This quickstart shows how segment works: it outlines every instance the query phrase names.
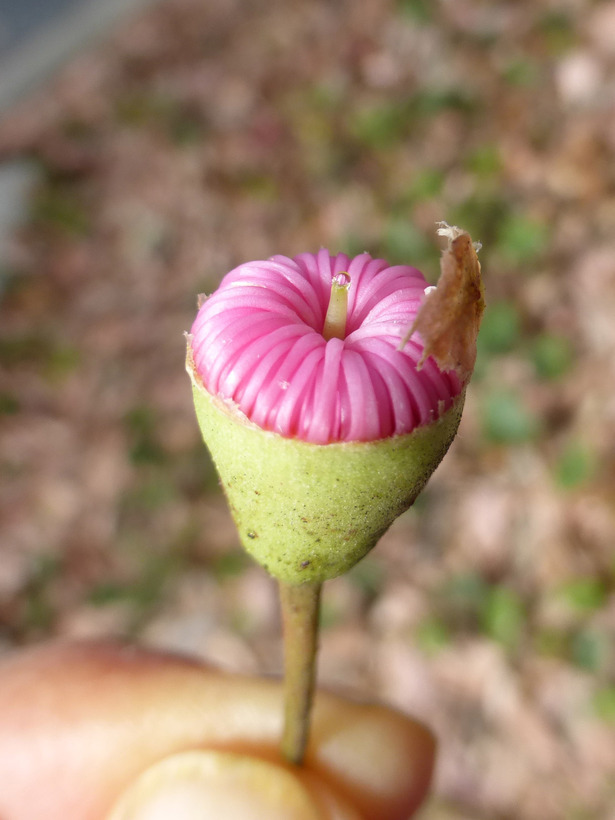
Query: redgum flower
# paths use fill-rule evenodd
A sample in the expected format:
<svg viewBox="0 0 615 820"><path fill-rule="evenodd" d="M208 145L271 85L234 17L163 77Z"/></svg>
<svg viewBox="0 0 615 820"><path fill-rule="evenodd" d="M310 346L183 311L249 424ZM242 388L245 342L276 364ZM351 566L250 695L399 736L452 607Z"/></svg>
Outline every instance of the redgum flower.
<svg viewBox="0 0 615 820"><path fill-rule="evenodd" d="M242 264L225 276L215 294L203 300L188 339L187 368L192 380L197 418L217 468L244 546L280 583L285 639L285 671L286 711L282 751L289 761L301 763L306 747L314 679L321 583L349 569L372 548L397 516L408 509L448 449L459 424L466 385L474 365L477 333L483 306L480 266L469 234L443 224L441 231L449 240L437 289L428 287L420 271L405 265L392 266L365 253L351 259L343 254L332 255L327 251Z"/></svg>
<svg viewBox="0 0 615 820"><path fill-rule="evenodd" d="M407 509L440 461L455 435L463 406L464 389L473 368L476 335L482 307L480 267L468 233L447 226L441 230L449 239L438 288L429 288L420 271L405 265L391 266L364 253L353 259L326 251L245 263L227 274L216 291L202 302L188 340L188 370L192 379L198 421L220 475L243 545L271 573L285 582L323 581L347 570L367 552L400 513Z"/></svg>

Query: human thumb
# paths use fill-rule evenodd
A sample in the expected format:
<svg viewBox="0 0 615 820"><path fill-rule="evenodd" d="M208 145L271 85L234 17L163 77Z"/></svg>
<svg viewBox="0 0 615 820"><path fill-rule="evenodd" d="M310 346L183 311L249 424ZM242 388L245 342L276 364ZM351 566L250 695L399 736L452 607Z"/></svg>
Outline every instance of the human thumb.
<svg viewBox="0 0 615 820"><path fill-rule="evenodd" d="M199 820L216 820L222 817L226 820L360 820L359 814L317 778L298 775L279 765L257 758L230 752L210 751L192 751L174 755L159 762L144 772L122 795L107 820Z"/></svg>

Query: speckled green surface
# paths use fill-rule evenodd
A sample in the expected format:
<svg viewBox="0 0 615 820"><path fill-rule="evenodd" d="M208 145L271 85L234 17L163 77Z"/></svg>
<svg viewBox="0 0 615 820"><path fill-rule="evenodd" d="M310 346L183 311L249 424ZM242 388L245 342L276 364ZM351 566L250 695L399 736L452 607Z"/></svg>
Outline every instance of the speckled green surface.
<svg viewBox="0 0 615 820"><path fill-rule="evenodd" d="M419 428L410 434L373 442L337 443L326 445L311 444L264 431L247 421L245 417L208 393L190 370L197 416L202 433L217 468L244 547L270 574L290 584L331 579L347 571L369 551L397 517L410 506L446 452L457 430L463 405L463 393L451 409L433 424Z"/></svg>

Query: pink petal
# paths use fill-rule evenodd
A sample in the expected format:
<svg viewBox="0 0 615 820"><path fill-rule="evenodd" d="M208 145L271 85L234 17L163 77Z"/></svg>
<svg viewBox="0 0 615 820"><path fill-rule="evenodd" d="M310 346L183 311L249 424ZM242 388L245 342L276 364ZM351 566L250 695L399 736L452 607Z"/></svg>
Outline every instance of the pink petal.
<svg viewBox="0 0 615 820"><path fill-rule="evenodd" d="M415 334L401 352L398 344L418 312L427 284L419 271L409 266L392 266L365 253L351 259L342 253L332 257L325 248L314 254L302 254L292 259L278 255L269 260L246 263L229 272L218 289L201 307L191 331L194 363L207 391L234 401L255 424L286 436L322 444L338 441L370 441L411 432L415 427L432 422L458 395L462 386L454 373L442 373L431 357L417 370L423 350L421 338ZM342 272L350 274L346 338L325 340L322 334L333 275Z"/></svg>

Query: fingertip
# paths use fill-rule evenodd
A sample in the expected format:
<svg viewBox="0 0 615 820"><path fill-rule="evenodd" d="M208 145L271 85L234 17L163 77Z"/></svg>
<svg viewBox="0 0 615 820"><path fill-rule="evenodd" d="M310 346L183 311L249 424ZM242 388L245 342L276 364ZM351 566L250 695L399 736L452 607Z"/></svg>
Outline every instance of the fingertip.
<svg viewBox="0 0 615 820"><path fill-rule="evenodd" d="M436 759L437 744L434 735L427 727L404 714L383 706L355 704L337 699L335 703L327 702L324 695L315 715L313 742L310 750L313 760L307 761L341 793L351 796L354 804L367 820L407 820L424 801L429 791Z"/></svg>
<svg viewBox="0 0 615 820"><path fill-rule="evenodd" d="M228 752L212 751L194 751L173 755L153 765L131 784L119 799L105 820L218 820L223 817L227 820L361 820L352 810L347 810L322 784L306 782L296 777L295 773L273 763Z"/></svg>
<svg viewBox="0 0 615 820"><path fill-rule="evenodd" d="M292 770L280 760L278 746L282 723L282 689L278 681L222 675L185 658L126 647L56 644L21 653L0 664L0 781L0 815L23 820L44 816L52 820L74 817L92 820L103 818L119 793L128 790L143 771L190 749L223 749L291 774L320 808L320 817L348 820L406 820L427 795L433 770L436 746L434 736L422 725L400 713L381 706L359 704L319 691L316 696L312 735L305 766ZM177 811L165 815L181 820Z"/></svg>

